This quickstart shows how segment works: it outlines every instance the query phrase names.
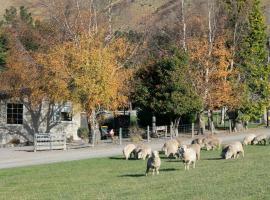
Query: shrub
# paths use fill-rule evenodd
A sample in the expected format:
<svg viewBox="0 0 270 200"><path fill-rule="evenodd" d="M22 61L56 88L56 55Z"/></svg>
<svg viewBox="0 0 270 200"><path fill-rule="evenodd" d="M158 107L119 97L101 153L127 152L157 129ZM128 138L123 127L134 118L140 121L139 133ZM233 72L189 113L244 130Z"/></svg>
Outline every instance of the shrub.
<svg viewBox="0 0 270 200"><path fill-rule="evenodd" d="M19 145L20 143L20 139L16 138L12 138L8 143L8 144Z"/></svg>
<svg viewBox="0 0 270 200"><path fill-rule="evenodd" d="M83 139L88 139L89 137L89 132L87 128L79 128L77 132L78 136Z"/></svg>
<svg viewBox="0 0 270 200"><path fill-rule="evenodd" d="M136 126L132 126L134 127L130 127L129 130L129 136L132 142L139 142L143 140L143 136L144 137L146 132L145 131L145 130L140 128Z"/></svg>

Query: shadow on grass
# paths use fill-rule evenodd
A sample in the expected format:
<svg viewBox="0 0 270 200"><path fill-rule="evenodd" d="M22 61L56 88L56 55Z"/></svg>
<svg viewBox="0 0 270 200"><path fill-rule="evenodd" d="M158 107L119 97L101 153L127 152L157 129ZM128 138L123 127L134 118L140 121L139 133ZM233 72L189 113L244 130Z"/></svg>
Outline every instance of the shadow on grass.
<svg viewBox="0 0 270 200"><path fill-rule="evenodd" d="M158 171L168 172L173 171L177 171L177 169L173 168L164 168L166 169L161 169Z"/></svg>
<svg viewBox="0 0 270 200"><path fill-rule="evenodd" d="M118 176L120 177L142 177L146 175L144 174L125 174L123 175Z"/></svg>
<svg viewBox="0 0 270 200"><path fill-rule="evenodd" d="M201 160L223 160L223 158L219 158L221 157L217 158L205 158Z"/></svg>
<svg viewBox="0 0 270 200"><path fill-rule="evenodd" d="M127 160L123 157L109 157L109 159L116 160ZM131 158L127 159L133 161L137 160L139 159Z"/></svg>
<svg viewBox="0 0 270 200"><path fill-rule="evenodd" d="M139 174L126 174L118 176L119 177L132 177L136 178L137 177L142 177L146 175L141 173ZM177 169L173 168L164 168L166 169L161 169L158 171L163 172L177 171ZM150 171L148 175L152 175L152 171Z"/></svg>

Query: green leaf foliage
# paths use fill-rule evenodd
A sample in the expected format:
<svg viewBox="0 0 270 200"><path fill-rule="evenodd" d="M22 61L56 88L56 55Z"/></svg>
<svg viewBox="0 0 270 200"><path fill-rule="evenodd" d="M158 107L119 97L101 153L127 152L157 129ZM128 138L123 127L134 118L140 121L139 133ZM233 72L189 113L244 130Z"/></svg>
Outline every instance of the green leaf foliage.
<svg viewBox="0 0 270 200"><path fill-rule="evenodd" d="M246 87L246 93L243 107L240 109L243 114L246 115L245 118L254 118L260 114L268 103L269 97L269 79L270 67L267 63L267 46L266 48L267 40L266 27L264 19L261 10L260 0L253 0L253 2L248 18L247 30L242 42L239 54L240 62L239 66L242 74L242 79Z"/></svg>
<svg viewBox="0 0 270 200"><path fill-rule="evenodd" d="M202 103L199 97L195 92L191 82L189 78L189 74L188 55L183 52L180 53L176 51L170 56L166 57L151 64L145 68L139 71L137 75L138 79L135 85L135 91L133 95L133 99L136 105L144 109L150 110L157 114L164 114L171 118L181 117L183 115L191 112L200 110Z"/></svg>

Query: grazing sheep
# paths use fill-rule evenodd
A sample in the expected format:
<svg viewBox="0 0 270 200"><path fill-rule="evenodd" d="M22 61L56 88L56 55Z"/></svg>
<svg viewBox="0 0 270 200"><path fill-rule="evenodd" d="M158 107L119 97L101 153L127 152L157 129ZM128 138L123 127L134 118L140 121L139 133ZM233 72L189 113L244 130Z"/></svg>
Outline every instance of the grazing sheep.
<svg viewBox="0 0 270 200"><path fill-rule="evenodd" d="M189 147L187 148L192 148L196 153L196 159L199 160L200 160L200 154L201 148L200 144L192 144L187 146Z"/></svg>
<svg viewBox="0 0 270 200"><path fill-rule="evenodd" d="M214 136L210 136L206 137L203 141L204 145L205 144L207 152L209 150L219 149L221 144L221 143L220 139Z"/></svg>
<svg viewBox="0 0 270 200"><path fill-rule="evenodd" d="M155 171L157 175L159 174L159 170L161 163L161 162L158 151L153 151L151 156L148 158L147 162L147 166L145 174L145 176L147 176L150 169L152 169L152 175L154 175Z"/></svg>
<svg viewBox="0 0 270 200"><path fill-rule="evenodd" d="M190 147L190 148L186 145L182 145L179 149L179 156L180 154L184 163L185 170L189 170L189 166L192 162L193 164L193 168L195 168L196 160L196 153L194 149Z"/></svg>
<svg viewBox="0 0 270 200"><path fill-rule="evenodd" d="M152 151L150 147L146 145L142 145L139 150L137 154L137 158L140 159L141 159L145 160L146 158L151 156Z"/></svg>
<svg viewBox="0 0 270 200"><path fill-rule="evenodd" d="M129 144L125 146L123 150L123 153L127 161L129 158L129 156L130 158L132 153L135 158L135 152L136 146L133 144Z"/></svg>
<svg viewBox="0 0 270 200"><path fill-rule="evenodd" d="M166 156L168 157L172 156L176 156L178 152L179 144L177 140L173 139L172 140L166 141L162 148L162 151L164 151Z"/></svg>
<svg viewBox="0 0 270 200"><path fill-rule="evenodd" d="M256 144L254 145L258 144L262 144L266 145L268 138L268 136L264 134L260 135L259 135L253 139L252 144Z"/></svg>
<svg viewBox="0 0 270 200"><path fill-rule="evenodd" d="M242 153L243 158L244 156L244 152L243 147L241 143L241 142L236 141L238 142L233 142L224 146L221 154L221 157L225 159L229 159L234 158L232 159L238 158L240 153Z"/></svg>
<svg viewBox="0 0 270 200"><path fill-rule="evenodd" d="M198 144L202 147L204 147L204 143L203 142L204 138L197 138L193 140L192 140L191 144Z"/></svg>
<svg viewBox="0 0 270 200"><path fill-rule="evenodd" d="M243 145L248 145L252 144L252 142L256 136L255 134L248 134L244 139L243 141Z"/></svg>
<svg viewBox="0 0 270 200"><path fill-rule="evenodd" d="M175 137L174 140L176 140L178 143L178 147L180 147L181 146L183 142L182 138L178 137Z"/></svg>

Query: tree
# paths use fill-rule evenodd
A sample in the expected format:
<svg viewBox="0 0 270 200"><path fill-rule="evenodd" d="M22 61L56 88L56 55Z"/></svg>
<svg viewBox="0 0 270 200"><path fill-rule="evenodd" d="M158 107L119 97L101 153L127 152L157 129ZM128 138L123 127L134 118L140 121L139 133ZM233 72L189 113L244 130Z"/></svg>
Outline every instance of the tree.
<svg viewBox="0 0 270 200"><path fill-rule="evenodd" d="M49 132L53 127L60 122L53 120L53 113L55 113L55 109L61 109L56 107L56 102L58 103L67 100L68 93L66 93L62 86L65 84L63 76L59 76L59 73L51 73L52 70L48 70L41 65L36 58L36 54L42 52L48 48L48 43L44 42L47 38L48 32L42 32L32 22L31 14L24 8L22 6L18 15L15 8L8 9L5 16L5 20L1 27L3 32L6 36L7 49L5 63L5 70L0 75L0 79L1 83L0 88L1 92L5 92L14 102L18 101L26 106L31 118L30 123L23 123L24 127L30 135L21 135L32 141L34 133L40 132L41 124L46 123L45 132ZM19 131L10 129L11 133L13 130L19 134L24 134ZM45 100L49 105L43 105ZM49 107L48 109L44 109L44 106ZM10 15L13 17L8 17Z"/></svg>
<svg viewBox="0 0 270 200"><path fill-rule="evenodd" d="M238 66L241 71L241 80L245 86L245 93L244 104L240 108L242 115L242 119L247 121L255 118L262 114L265 108L268 104L269 98L269 77L270 67L267 63L267 40L266 27L263 15L260 8L260 0L253 0L251 9L248 16L247 30L240 45L239 58L238 62Z"/></svg>
<svg viewBox="0 0 270 200"><path fill-rule="evenodd" d="M96 138L95 131L97 123L96 118L99 113L108 110L114 110L126 104L128 99L127 96L128 86L127 82L131 74L131 70L121 64L125 62L125 58L130 48L125 40L121 38L116 38L108 43L104 42L105 37L100 32L95 35L90 36L86 33L82 33L78 40L64 42L51 48L48 52L38 55L38 63L48 69L50 69L52 74L59 73L64 79L66 85L64 85L63 90L68 91L73 102L79 104L82 110L86 112L88 124L92 134L92 140L95 136Z"/></svg>
<svg viewBox="0 0 270 200"><path fill-rule="evenodd" d="M154 61L138 72L137 76L137 80L135 84L135 90L132 96L134 102L138 106L144 109L149 108L155 114L163 114L172 120L174 120L175 128L179 126L180 119L183 115L188 113L197 111L201 109L201 102L199 97L194 91L190 77L188 72L189 68L188 55L184 52L179 52L174 49L172 54L161 59L157 61Z"/></svg>

